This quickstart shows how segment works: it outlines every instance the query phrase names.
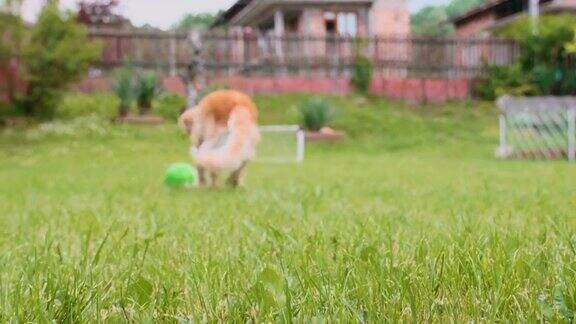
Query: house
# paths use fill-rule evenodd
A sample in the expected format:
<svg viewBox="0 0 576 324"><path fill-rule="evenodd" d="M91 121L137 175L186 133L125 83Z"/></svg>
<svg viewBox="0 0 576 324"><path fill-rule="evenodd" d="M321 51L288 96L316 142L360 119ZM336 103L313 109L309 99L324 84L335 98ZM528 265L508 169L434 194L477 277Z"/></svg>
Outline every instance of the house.
<svg viewBox="0 0 576 324"><path fill-rule="evenodd" d="M117 13L117 8L119 3L118 0L107 0L103 1L95 1L91 2L85 1L80 1L78 4L77 21L81 24L85 25L89 30L110 31L115 31L132 29L133 27L131 23L128 19Z"/></svg>
<svg viewBox="0 0 576 324"><path fill-rule="evenodd" d="M451 22L455 25L457 35L461 37L482 36L489 36L492 30L510 23L520 16L528 13L529 3L530 0L491 0L482 5L451 19ZM540 13L555 13L576 12L576 0L539 0Z"/></svg>
<svg viewBox="0 0 576 324"><path fill-rule="evenodd" d="M288 35L317 36L315 37L336 36L366 37L373 36L410 36L410 17L406 0L239 0L216 19L213 27L224 27L228 28L241 27L279 36Z"/></svg>

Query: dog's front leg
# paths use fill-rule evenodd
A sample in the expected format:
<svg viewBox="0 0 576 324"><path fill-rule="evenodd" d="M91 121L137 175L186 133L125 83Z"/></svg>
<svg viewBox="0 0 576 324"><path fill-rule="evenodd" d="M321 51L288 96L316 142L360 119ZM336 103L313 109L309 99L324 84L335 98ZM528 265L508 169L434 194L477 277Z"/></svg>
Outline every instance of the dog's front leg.
<svg viewBox="0 0 576 324"><path fill-rule="evenodd" d="M201 187L205 187L208 185L207 182L207 170L202 167L198 167L197 170L198 168L199 186Z"/></svg>

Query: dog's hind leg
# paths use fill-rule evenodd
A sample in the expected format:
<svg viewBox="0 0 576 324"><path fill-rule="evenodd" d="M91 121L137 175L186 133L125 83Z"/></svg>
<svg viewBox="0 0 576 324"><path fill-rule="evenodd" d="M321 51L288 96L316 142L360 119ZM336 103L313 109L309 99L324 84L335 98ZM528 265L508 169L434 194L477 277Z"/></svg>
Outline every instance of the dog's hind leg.
<svg viewBox="0 0 576 324"><path fill-rule="evenodd" d="M247 162L243 162L240 168L233 172L228 179L227 184L235 188L243 186L243 180L246 172Z"/></svg>
<svg viewBox="0 0 576 324"><path fill-rule="evenodd" d="M218 188L219 186L219 182L220 176L219 178L219 173L215 172L210 172L210 186L213 188Z"/></svg>

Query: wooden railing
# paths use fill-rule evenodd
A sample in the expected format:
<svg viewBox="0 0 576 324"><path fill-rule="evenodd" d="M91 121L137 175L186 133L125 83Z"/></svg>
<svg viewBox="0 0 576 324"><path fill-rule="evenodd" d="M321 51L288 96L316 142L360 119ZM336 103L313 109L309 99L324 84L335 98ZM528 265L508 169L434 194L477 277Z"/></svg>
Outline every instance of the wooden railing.
<svg viewBox="0 0 576 324"><path fill-rule="evenodd" d="M208 74L217 76L228 75L267 75L286 74L335 76L349 75L356 58L361 54L373 62L375 73L392 76L463 77L469 78L482 73L485 67L492 65L508 66L514 63L519 53L518 47L513 41L502 39L432 38L414 37L409 38L389 37L376 37L361 39L345 37L312 37L293 35L279 37L254 33L206 33L201 37L199 55ZM91 32L91 37L105 42L104 51L99 66L106 68L129 64L149 68L178 69L187 67L191 62L198 60L198 56L186 33L143 32Z"/></svg>

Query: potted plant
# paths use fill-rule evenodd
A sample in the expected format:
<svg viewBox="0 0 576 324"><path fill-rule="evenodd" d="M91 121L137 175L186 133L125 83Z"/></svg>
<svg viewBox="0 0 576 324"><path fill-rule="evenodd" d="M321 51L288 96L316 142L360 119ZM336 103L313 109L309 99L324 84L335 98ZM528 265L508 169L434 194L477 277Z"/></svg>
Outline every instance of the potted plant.
<svg viewBox="0 0 576 324"><path fill-rule="evenodd" d="M138 106L140 115L145 115L149 113L152 108L152 102L157 92L157 79L155 73L146 73L139 76L136 92Z"/></svg>
<svg viewBox="0 0 576 324"><path fill-rule="evenodd" d="M122 68L124 69L119 70L116 76L116 83L114 89L114 91L119 100L118 114L121 119L127 116L130 110L134 96L133 79L131 70L127 68Z"/></svg>
<svg viewBox="0 0 576 324"><path fill-rule="evenodd" d="M310 141L335 141L340 140L344 137L343 133L334 130L327 126L332 119L333 115L333 109L327 101L318 98L314 98L303 103L300 107L301 126L306 130L306 138Z"/></svg>

